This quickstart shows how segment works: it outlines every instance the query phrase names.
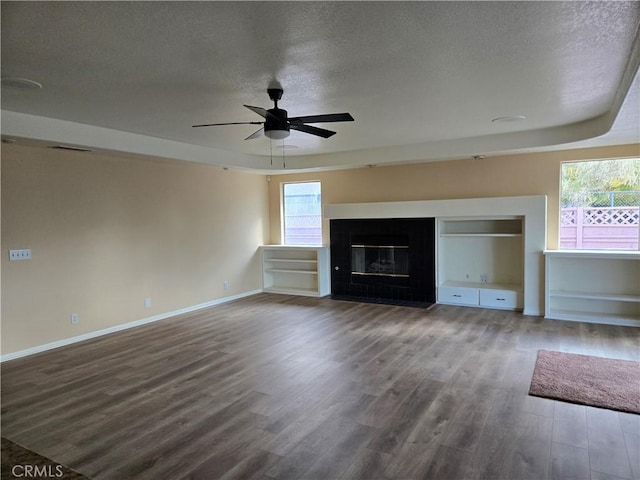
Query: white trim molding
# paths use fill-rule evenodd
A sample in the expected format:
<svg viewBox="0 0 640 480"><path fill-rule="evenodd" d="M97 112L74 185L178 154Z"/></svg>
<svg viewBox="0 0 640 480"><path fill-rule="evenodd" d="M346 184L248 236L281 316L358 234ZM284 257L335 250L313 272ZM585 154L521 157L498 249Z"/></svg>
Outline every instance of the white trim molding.
<svg viewBox="0 0 640 480"><path fill-rule="evenodd" d="M87 340L133 328L202 309L222 304L242 298L258 294L263 290L254 290L230 296L217 299L203 303L168 312L137 320L76 336L37 346L0 356L0 363L62 347Z"/></svg>

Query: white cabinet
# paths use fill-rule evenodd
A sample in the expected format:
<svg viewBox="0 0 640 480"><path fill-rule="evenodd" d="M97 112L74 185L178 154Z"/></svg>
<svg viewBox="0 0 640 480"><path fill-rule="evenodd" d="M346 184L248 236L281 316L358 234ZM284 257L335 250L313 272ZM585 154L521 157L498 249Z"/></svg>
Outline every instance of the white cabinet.
<svg viewBox="0 0 640 480"><path fill-rule="evenodd" d="M545 289L545 318L623 325L640 326L640 252L630 251L590 251L584 250L566 251L545 251L546 276Z"/></svg>
<svg viewBox="0 0 640 480"><path fill-rule="evenodd" d="M309 296L327 296L330 292L329 247L323 246L296 246L270 245L261 247L263 267L263 292Z"/></svg>
<svg viewBox="0 0 640 480"><path fill-rule="evenodd" d="M511 309L519 309L522 305L522 294L521 290L497 289L487 289L481 288L479 291L479 306L490 308Z"/></svg>
<svg viewBox="0 0 640 480"><path fill-rule="evenodd" d="M523 288L524 276L523 217L486 217L484 218L438 218L438 235L437 272L438 284L437 301L441 303L514 310L522 310L524 302Z"/></svg>
<svg viewBox="0 0 640 480"><path fill-rule="evenodd" d="M516 285L510 284L505 285L473 282L463 282L449 281L439 286L437 299L439 303L481 307L497 309L518 310L522 309L523 301L523 290Z"/></svg>
<svg viewBox="0 0 640 480"><path fill-rule="evenodd" d="M464 284L454 284L454 282L449 282L451 283L442 285L438 288L437 297L438 302L443 303L447 303L474 306L479 306L479 289L472 285L464 286Z"/></svg>

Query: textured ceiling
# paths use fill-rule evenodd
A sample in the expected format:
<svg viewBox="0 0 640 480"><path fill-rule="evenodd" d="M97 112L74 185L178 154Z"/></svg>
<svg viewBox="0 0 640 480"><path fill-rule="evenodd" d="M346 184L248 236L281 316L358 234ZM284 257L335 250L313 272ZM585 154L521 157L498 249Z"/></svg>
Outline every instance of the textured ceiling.
<svg viewBox="0 0 640 480"><path fill-rule="evenodd" d="M77 143L99 148L128 150L122 131L142 135L150 153L168 147L175 157L255 168L273 151L282 152L282 143L263 138L243 142L257 127L246 125L193 129L191 124L262 120L242 104L272 107L265 90L270 81L278 80L286 90L279 106L292 116L350 111L356 122L319 125L339 132L327 140L294 131L285 142L286 154L299 167L333 167L370 163L385 163L548 148L553 145L587 141L606 132L617 117L613 132L602 138L611 144L638 141L638 82L631 84L638 68L639 2L31 2L2 2L2 77L25 77L43 84L42 90L2 89L3 134ZM525 115L524 121L491 122L496 116ZM75 135L79 127L59 120L97 127ZM626 95L624 116L616 116Z"/></svg>

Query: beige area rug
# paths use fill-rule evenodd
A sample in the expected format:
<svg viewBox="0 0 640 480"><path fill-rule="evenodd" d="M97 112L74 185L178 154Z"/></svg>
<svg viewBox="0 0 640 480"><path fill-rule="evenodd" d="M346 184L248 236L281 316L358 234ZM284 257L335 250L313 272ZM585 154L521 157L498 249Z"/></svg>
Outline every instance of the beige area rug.
<svg viewBox="0 0 640 480"><path fill-rule="evenodd" d="M620 411L640 414L640 362L558 352L554 351L539 350L529 392L531 395Z"/></svg>
<svg viewBox="0 0 640 480"><path fill-rule="evenodd" d="M89 478L81 474L66 466L60 464L40 455L33 451L3 437L1 440L1 467L0 471L2 480L47 479L55 478L65 480L90 480Z"/></svg>

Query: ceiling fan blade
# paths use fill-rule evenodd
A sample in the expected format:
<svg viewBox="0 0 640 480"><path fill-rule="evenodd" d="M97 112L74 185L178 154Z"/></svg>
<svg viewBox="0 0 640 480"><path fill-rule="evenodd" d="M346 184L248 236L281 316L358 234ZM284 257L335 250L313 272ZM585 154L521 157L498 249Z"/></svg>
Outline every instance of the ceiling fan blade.
<svg viewBox="0 0 640 480"><path fill-rule="evenodd" d="M312 123L333 122L337 122L354 121L354 118L348 113L338 113L336 114L327 114L304 116L288 118L291 123Z"/></svg>
<svg viewBox="0 0 640 480"><path fill-rule="evenodd" d="M247 108L256 113L264 118L266 118L269 114L266 109L265 109L261 107L257 107L248 105L243 105Z"/></svg>
<svg viewBox="0 0 640 480"><path fill-rule="evenodd" d="M249 125L247 124L256 125L260 125L264 122L229 122L227 123L221 123L203 124L193 125L192 128L201 127L217 126L232 125Z"/></svg>
<svg viewBox="0 0 640 480"><path fill-rule="evenodd" d="M264 129L262 128L252 134L246 138L245 139L245 140L249 140L261 137L264 133Z"/></svg>
<svg viewBox="0 0 640 480"><path fill-rule="evenodd" d="M306 133L318 136L325 138L328 138L337 133L336 132L307 125L301 124L296 124L292 123L290 126L291 129L297 130Z"/></svg>

